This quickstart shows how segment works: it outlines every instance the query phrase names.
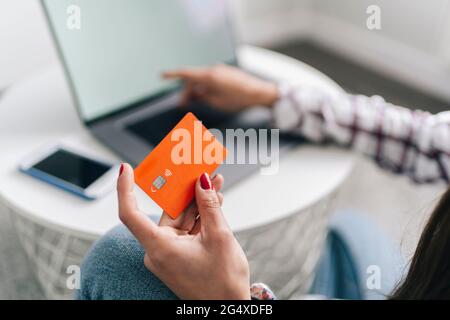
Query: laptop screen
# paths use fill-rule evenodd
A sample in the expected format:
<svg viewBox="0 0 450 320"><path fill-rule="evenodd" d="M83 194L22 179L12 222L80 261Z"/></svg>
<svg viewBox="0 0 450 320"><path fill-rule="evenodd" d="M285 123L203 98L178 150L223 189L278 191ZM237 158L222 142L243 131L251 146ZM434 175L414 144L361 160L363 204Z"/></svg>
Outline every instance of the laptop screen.
<svg viewBox="0 0 450 320"><path fill-rule="evenodd" d="M91 121L167 91L175 87L175 82L161 79L161 72L186 66L204 66L224 62L231 62L235 60L234 42L226 11L226 0L173 0L167 1L137 0L42 0L75 96L81 117L87 122Z"/></svg>

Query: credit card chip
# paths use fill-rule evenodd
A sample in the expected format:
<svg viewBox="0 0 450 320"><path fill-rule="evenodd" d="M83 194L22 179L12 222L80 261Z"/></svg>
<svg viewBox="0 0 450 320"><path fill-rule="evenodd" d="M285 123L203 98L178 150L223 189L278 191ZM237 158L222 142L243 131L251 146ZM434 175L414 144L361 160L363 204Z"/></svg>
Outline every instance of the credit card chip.
<svg viewBox="0 0 450 320"><path fill-rule="evenodd" d="M158 176L153 182L152 185L158 190L159 190L165 185L167 181L162 176Z"/></svg>

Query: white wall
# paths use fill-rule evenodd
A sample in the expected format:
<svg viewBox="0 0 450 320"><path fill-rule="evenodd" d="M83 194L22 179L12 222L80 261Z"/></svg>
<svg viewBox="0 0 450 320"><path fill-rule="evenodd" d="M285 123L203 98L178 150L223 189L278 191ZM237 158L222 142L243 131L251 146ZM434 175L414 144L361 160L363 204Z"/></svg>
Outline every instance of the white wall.
<svg viewBox="0 0 450 320"><path fill-rule="evenodd" d="M423 50L424 52L435 53L440 43L443 24L447 14L447 10L448 0L432 0L422 1L400 0L341 0L337 1L333 0L317 0L313 2L315 10L327 15L349 23L358 28L362 29L366 29L366 10L370 5L375 4L381 8L382 28L378 33L383 36L398 40L417 49Z"/></svg>
<svg viewBox="0 0 450 320"><path fill-rule="evenodd" d="M237 18L237 23L240 35L243 42L266 46L273 45L293 39L305 37L311 24L309 12L312 0L232 0Z"/></svg>
<svg viewBox="0 0 450 320"><path fill-rule="evenodd" d="M38 0L0 0L0 89L18 80L33 71L50 63L56 59L46 27Z"/></svg>
<svg viewBox="0 0 450 320"><path fill-rule="evenodd" d="M429 92L450 101L450 0L411 1L407 0L316 0L310 5L312 22L308 36L315 41L366 65L416 87ZM366 8L373 3L381 7L381 30L368 30L366 26Z"/></svg>

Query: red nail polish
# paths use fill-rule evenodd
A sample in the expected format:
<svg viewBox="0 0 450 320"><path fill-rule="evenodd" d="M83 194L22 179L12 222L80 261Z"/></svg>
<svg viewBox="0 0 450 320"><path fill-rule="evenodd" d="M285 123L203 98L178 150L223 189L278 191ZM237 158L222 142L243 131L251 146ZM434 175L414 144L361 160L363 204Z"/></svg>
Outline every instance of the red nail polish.
<svg viewBox="0 0 450 320"><path fill-rule="evenodd" d="M124 166L125 165L121 164L119 172L119 178L121 176L122 172L123 172Z"/></svg>
<svg viewBox="0 0 450 320"><path fill-rule="evenodd" d="M212 188L212 184L208 174L207 173L203 173L200 178L200 182L202 189L207 190L213 189Z"/></svg>

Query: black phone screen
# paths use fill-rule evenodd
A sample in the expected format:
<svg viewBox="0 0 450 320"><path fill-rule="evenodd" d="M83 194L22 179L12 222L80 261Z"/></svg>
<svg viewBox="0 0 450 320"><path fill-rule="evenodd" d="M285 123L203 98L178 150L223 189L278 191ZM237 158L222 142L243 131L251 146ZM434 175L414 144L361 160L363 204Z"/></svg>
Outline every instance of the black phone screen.
<svg viewBox="0 0 450 320"><path fill-rule="evenodd" d="M49 175L56 177L79 187L85 189L104 174L111 168L110 166L65 150L59 149L51 155L37 163L32 167Z"/></svg>

